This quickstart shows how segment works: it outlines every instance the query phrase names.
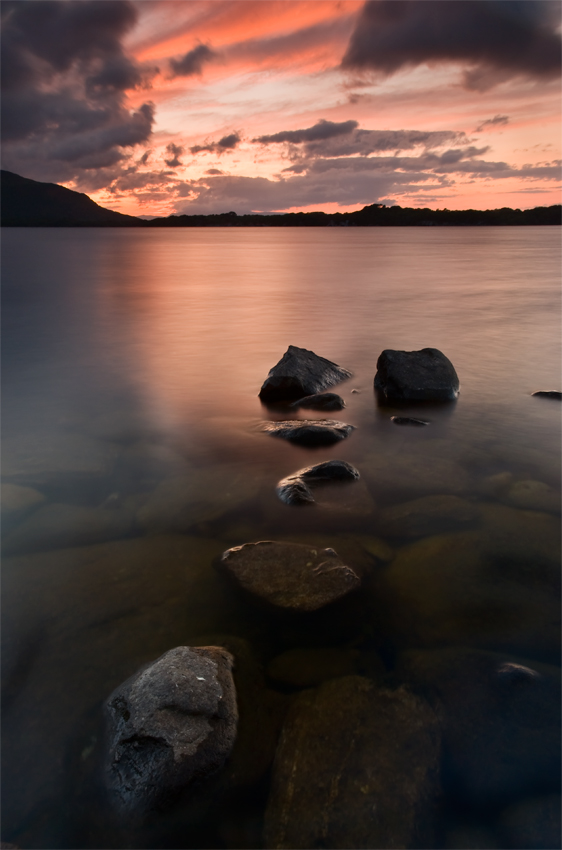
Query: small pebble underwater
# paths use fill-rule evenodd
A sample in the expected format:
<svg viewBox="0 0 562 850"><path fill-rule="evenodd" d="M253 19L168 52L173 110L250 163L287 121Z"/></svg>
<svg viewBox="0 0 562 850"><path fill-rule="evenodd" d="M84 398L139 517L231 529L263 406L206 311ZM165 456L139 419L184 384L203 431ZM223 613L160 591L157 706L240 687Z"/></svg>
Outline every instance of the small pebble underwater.
<svg viewBox="0 0 562 850"><path fill-rule="evenodd" d="M2 646L2 840L22 848L457 848L560 848L560 399L560 243L558 227L438 228L166 229L6 229L3 235ZM460 394L449 400L394 400L373 388L380 353L428 349L444 353L459 377ZM257 397L263 382L290 346L306 349L352 373L303 402Z"/></svg>

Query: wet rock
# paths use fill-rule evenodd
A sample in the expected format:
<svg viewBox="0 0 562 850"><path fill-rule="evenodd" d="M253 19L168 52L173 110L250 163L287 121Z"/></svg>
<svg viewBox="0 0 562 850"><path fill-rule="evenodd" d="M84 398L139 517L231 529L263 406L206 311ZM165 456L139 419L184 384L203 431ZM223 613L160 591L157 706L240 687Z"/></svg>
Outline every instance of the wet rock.
<svg viewBox="0 0 562 850"><path fill-rule="evenodd" d="M369 536L357 535L356 540L366 551L380 561L384 562L388 562L392 560L397 552L385 541L378 537L370 535Z"/></svg>
<svg viewBox="0 0 562 850"><path fill-rule="evenodd" d="M3 525L17 520L33 509L35 509L45 501L45 496L41 493L33 488L7 483L2 483L0 496L1 516Z"/></svg>
<svg viewBox="0 0 562 850"><path fill-rule="evenodd" d="M224 649L216 647L178 647L169 651L116 689L106 701L105 710L108 728L108 756L106 766L106 780L113 805L126 813L143 815L173 801L177 794L192 782L204 779L222 767L234 744L238 718L235 690L231 672L233 658Z"/></svg>
<svg viewBox="0 0 562 850"><path fill-rule="evenodd" d="M309 446L319 446L330 445L344 439L354 430L354 426L336 420L325 419L321 420L290 420L266 423L262 430L274 436L282 438L298 444Z"/></svg>
<svg viewBox="0 0 562 850"><path fill-rule="evenodd" d="M322 394L307 396L291 404L293 408L301 408L324 410L340 410L346 407L344 400L338 394L332 393L322 393Z"/></svg>
<svg viewBox="0 0 562 850"><path fill-rule="evenodd" d="M558 391L537 391L531 394L534 396L553 399L560 400L562 399L562 393Z"/></svg>
<svg viewBox="0 0 562 850"><path fill-rule="evenodd" d="M294 700L283 728L274 764L271 791L265 818L265 846L269 848L355 848L432 847L434 807L439 790L439 736L436 718L428 703L402 688L395 691L380 689L370 680L356 675L328 681L316 690L305 691Z"/></svg>
<svg viewBox="0 0 562 850"><path fill-rule="evenodd" d="M560 793L542 796L527 798L516 803L505 809L500 816L498 826L504 840L502 845L517 850L555 850L561 846L561 800Z"/></svg>
<svg viewBox="0 0 562 850"><path fill-rule="evenodd" d="M191 641L193 646L215 645L225 648L234 658L232 673L236 690L239 717L236 740L228 760L216 781L216 785L227 793L250 787L262 780L272 764L281 727L288 705L289 697L267 687L263 669L248 641L236 636L213 633Z"/></svg>
<svg viewBox="0 0 562 850"><path fill-rule="evenodd" d="M351 372L324 358L320 357L310 350L290 346L282 358L270 371L260 391L259 396L264 402L270 402L294 400L320 393L347 378L351 377Z"/></svg>
<svg viewBox="0 0 562 850"><path fill-rule="evenodd" d="M399 425L425 426L430 425L429 421L419 419L411 417L392 416L391 420L394 424Z"/></svg>
<svg viewBox="0 0 562 850"><path fill-rule="evenodd" d="M457 399L459 392L459 380L452 363L442 352L433 348L426 348L419 351L402 351L387 349L382 352L377 361L377 372L375 378L375 388L387 400L443 401Z"/></svg>
<svg viewBox="0 0 562 850"><path fill-rule="evenodd" d="M424 538L401 548L386 570L375 575L372 600L373 616L399 646L428 646L463 644L482 648L510 650L544 658L556 657L559 651L560 623L559 529L554 517L515 510L498 505L500 516L492 523L488 517L482 530L451 533Z"/></svg>
<svg viewBox="0 0 562 850"><path fill-rule="evenodd" d="M529 480L515 482L506 492L504 497L505 501L514 507L529 510L544 511L554 513L560 513L561 505L561 501L560 492L541 481Z"/></svg>
<svg viewBox="0 0 562 850"><path fill-rule="evenodd" d="M378 526L380 533L385 536L411 538L431 535L443 532L455 530L472 522L478 517L478 511L475 505L463 499L453 495L435 495L414 500L391 507L382 511L378 518Z"/></svg>
<svg viewBox="0 0 562 850"><path fill-rule="evenodd" d="M214 520L250 501L257 496L261 486L261 480L258 473L253 473L244 466L228 464L218 468L193 470L188 474L165 479L157 486L137 513L137 521L140 527L152 533L167 531L186 531L196 523Z"/></svg>
<svg viewBox="0 0 562 850"><path fill-rule="evenodd" d="M360 579L353 569L346 565L333 549L316 549L300 544L269 541L263 541L232 548L223 553L220 566L245 590L277 607L297 611L314 611L346 595L360 585Z"/></svg>
<svg viewBox="0 0 562 850"><path fill-rule="evenodd" d="M327 648L304 648L288 650L273 658L267 666L266 671L269 678L278 683L297 688L315 687L330 679L358 673L359 667L360 654L357 649Z"/></svg>
<svg viewBox="0 0 562 850"><path fill-rule="evenodd" d="M5 438L2 442L2 475L13 483L40 487L59 482L61 478L80 479L96 479L109 475L113 469L118 452L117 447L101 441L73 434L60 434L50 435L24 434L17 437Z"/></svg>
<svg viewBox="0 0 562 850"><path fill-rule="evenodd" d="M131 512L120 508L109 509L85 507L59 503L51 503L40 508L18 525L16 529L7 535L3 543L3 553L10 554L44 551L52 549L89 545L122 538L131 533L133 525L133 516Z"/></svg>
<svg viewBox="0 0 562 850"><path fill-rule="evenodd" d="M314 497L308 485L315 482L325 482L333 480L358 480L361 474L350 464L344 461L332 460L304 468L279 482L276 489L278 497L287 504L300 504L314 502Z"/></svg>
<svg viewBox="0 0 562 850"><path fill-rule="evenodd" d="M521 795L559 789L560 719L560 668L503 654L455 647L438 651L413 651L405 654L399 662L398 671L419 687L423 687L442 721L444 752L444 783L464 802L487 806L501 805Z"/></svg>

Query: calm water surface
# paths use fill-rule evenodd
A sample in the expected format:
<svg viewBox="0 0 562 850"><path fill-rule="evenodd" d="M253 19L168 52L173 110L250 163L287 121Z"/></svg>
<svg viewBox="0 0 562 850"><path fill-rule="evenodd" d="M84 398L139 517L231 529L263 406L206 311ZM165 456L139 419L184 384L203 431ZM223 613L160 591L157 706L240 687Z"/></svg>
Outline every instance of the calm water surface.
<svg viewBox="0 0 562 850"><path fill-rule="evenodd" d="M535 390L560 390L560 244L558 228L235 229L138 230L6 229L3 235L3 483L32 490L3 489L3 838L24 848L197 847L262 847L261 825L268 794L270 754L246 715L238 755L245 778L233 792L216 784L140 828L125 828L108 813L98 779L102 745L101 705L112 689L146 662L176 645L223 643L267 672L250 699L274 702L271 740L290 697L303 685L275 675L270 662L288 649L339 648L349 653L349 672L433 694L431 674L417 675L461 647L494 653L493 662L516 661L554 681L559 667L559 402L531 396ZM249 541L276 538L331 545L365 571L364 589L352 601L306 620L269 617L226 586L211 564L225 548ZM316 451L292 446L259 431L263 420L289 418L286 409L267 410L256 397L263 379L290 344L311 349L354 372L338 389L348 405L337 417L357 427L348 441ZM557 747L545 729L542 742L513 756L524 778L483 800L477 778L443 764L444 799L438 819L436 847L505 847L505 808L558 789L536 751ZM411 349L438 347L453 361L462 385L457 403L399 409L431 421L427 428L398 427L389 420L398 409L378 405L372 390L377 358L383 348ZM359 484L322 490L315 506L301 510L278 502L274 488L278 479L312 462L333 458L348 460L362 472ZM385 518L390 507L437 495L458 497L464 518L438 512L420 528L396 534ZM479 723L501 730L504 721L492 697L480 707ZM482 751L481 776L496 770Z"/></svg>

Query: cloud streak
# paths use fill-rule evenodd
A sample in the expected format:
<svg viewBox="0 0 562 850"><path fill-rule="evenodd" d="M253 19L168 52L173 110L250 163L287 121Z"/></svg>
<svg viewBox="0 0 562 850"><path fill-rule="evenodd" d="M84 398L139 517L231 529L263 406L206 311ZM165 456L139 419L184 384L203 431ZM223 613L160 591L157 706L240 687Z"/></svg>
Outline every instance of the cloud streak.
<svg viewBox="0 0 562 850"><path fill-rule="evenodd" d="M203 44L199 44L191 50L187 52L184 56L177 60L173 58L169 61L170 70L172 78L193 76L202 74L203 65L210 61L218 55L207 45Z"/></svg>
<svg viewBox="0 0 562 850"><path fill-rule="evenodd" d="M241 141L241 137L236 131L223 137L216 142L209 142L203 145L197 145L190 147L190 152L194 155L205 152L214 153L219 155L225 152L234 150Z"/></svg>

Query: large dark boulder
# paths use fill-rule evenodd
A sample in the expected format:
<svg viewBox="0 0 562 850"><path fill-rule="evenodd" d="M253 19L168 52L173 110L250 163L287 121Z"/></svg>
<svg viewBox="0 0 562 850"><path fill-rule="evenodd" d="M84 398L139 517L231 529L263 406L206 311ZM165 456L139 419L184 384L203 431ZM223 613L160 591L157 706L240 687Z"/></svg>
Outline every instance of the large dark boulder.
<svg viewBox="0 0 562 850"><path fill-rule="evenodd" d="M354 426L335 420L324 419L320 420L289 420L266 423L263 427L264 431L273 435L301 445L310 446L317 446L330 445L344 439L354 430Z"/></svg>
<svg viewBox="0 0 562 850"><path fill-rule="evenodd" d="M105 775L112 803L122 814L141 816L170 802L190 783L207 778L222 766L232 749L236 736L238 715L235 689L231 672L233 658L225 649L217 647L183 647L170 650L122 684L111 694L105 705L108 734L108 752Z"/></svg>
<svg viewBox="0 0 562 850"><path fill-rule="evenodd" d="M419 351L402 351L387 349L382 352L377 361L377 371L374 382L376 390L387 400L437 401L455 400L459 393L459 379L451 361L438 349L426 348Z"/></svg>
<svg viewBox="0 0 562 850"><path fill-rule="evenodd" d="M290 346L282 358L270 371L260 390L259 397L265 402L291 401L322 392L327 389L345 379L351 377L351 372L324 358L320 357L310 350Z"/></svg>
<svg viewBox="0 0 562 850"><path fill-rule="evenodd" d="M276 489L279 499L287 504L306 504L316 501L308 484L320 483L335 480L358 480L361 474L350 464L344 461L336 460L332 460L304 468L278 482Z"/></svg>
<svg viewBox="0 0 562 850"><path fill-rule="evenodd" d="M273 768L272 785L265 818L265 847L270 848L393 848L434 847L433 824L439 789L440 739L437 718L427 702L403 688L392 690L380 688L369 679L353 675L328 681L317 689L304 691L292 702L281 736Z"/></svg>
<svg viewBox="0 0 562 850"><path fill-rule="evenodd" d="M286 542L263 541L256 543L249 543L229 549L221 556L220 567L240 586L250 593L278 608L295 611L307 612L316 610L346 595L361 584L360 578L331 548L319 549L305 545Z"/></svg>

